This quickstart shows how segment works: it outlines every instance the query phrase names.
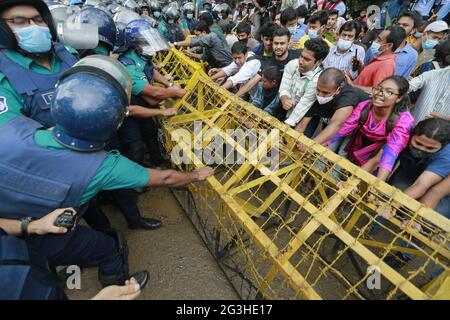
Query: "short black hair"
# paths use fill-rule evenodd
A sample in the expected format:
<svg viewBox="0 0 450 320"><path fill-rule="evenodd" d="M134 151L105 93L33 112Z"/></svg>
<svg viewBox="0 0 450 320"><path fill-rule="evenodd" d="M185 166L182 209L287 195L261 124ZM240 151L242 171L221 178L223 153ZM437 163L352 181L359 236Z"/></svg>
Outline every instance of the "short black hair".
<svg viewBox="0 0 450 320"><path fill-rule="evenodd" d="M361 25L353 20L345 22L340 28L338 34L340 34L344 31L350 31L355 30L356 33L355 36L357 39L361 31Z"/></svg>
<svg viewBox="0 0 450 320"><path fill-rule="evenodd" d="M405 39L407 35L405 30L402 27L398 26L390 26L390 27L386 29L386 30L390 31L389 35L386 38L386 43L392 43L393 45L392 51L394 52L401 44Z"/></svg>
<svg viewBox="0 0 450 320"><path fill-rule="evenodd" d="M325 10L321 10L312 15L308 20L308 23L315 23L318 21L320 22L321 26L326 25L328 20L328 15Z"/></svg>
<svg viewBox="0 0 450 320"><path fill-rule="evenodd" d="M323 84L333 83L338 87L345 83L345 78L344 73L340 70L336 68L332 67L325 69L320 75L317 81Z"/></svg>
<svg viewBox="0 0 450 320"><path fill-rule="evenodd" d="M231 52L233 54L245 54L248 52L248 48L246 42L242 41L237 41L232 45Z"/></svg>
<svg viewBox="0 0 450 320"><path fill-rule="evenodd" d="M208 35L210 32L210 30L208 24L203 20L201 20L195 25L194 30L197 31L202 32L206 32Z"/></svg>
<svg viewBox="0 0 450 320"><path fill-rule="evenodd" d="M277 27L277 25L273 22L269 22L260 27L259 33L260 35L262 39L262 37L266 37L273 38L274 33Z"/></svg>
<svg viewBox="0 0 450 320"><path fill-rule="evenodd" d="M251 25L245 22L241 22L236 28L236 32L237 34L242 33L250 34L251 32Z"/></svg>
<svg viewBox="0 0 450 320"><path fill-rule="evenodd" d="M308 10L306 6L307 5L303 5L299 6L296 10L297 17L299 17L306 18L308 14Z"/></svg>
<svg viewBox="0 0 450 320"><path fill-rule="evenodd" d="M315 57L316 61L320 60L324 60L328 54L330 49L328 45L323 39L318 38L314 38L306 41L304 47L306 49L313 52Z"/></svg>
<svg viewBox="0 0 450 320"><path fill-rule="evenodd" d="M289 41L291 36L291 35L288 29L283 27L278 27L275 31L273 35L274 39L276 37L280 37L287 36Z"/></svg>
<svg viewBox="0 0 450 320"><path fill-rule="evenodd" d="M413 20L414 28L418 28L421 24L423 19L419 12L418 12L414 10L412 11L408 11L404 12L398 17L397 21L397 23L399 19L403 17L407 17Z"/></svg>
<svg viewBox="0 0 450 320"><path fill-rule="evenodd" d="M442 119L436 118L429 118L419 122L413 129L412 135L424 135L429 138L437 141L441 143L443 149L450 141L450 121Z"/></svg>
<svg viewBox="0 0 450 320"><path fill-rule="evenodd" d="M339 11L335 9L331 9L333 10L328 10L328 17L334 15L340 16L339 15Z"/></svg>
<svg viewBox="0 0 450 320"><path fill-rule="evenodd" d="M296 10L291 7L289 7L287 8L281 12L280 19L281 24L284 25L290 21L295 20L297 19L297 15Z"/></svg>
<svg viewBox="0 0 450 320"><path fill-rule="evenodd" d="M442 42L436 47L435 52L435 59L437 62L442 63L444 67L448 66L450 63L450 39L449 39Z"/></svg>
<svg viewBox="0 0 450 320"><path fill-rule="evenodd" d="M208 12L203 12L199 17L199 21L204 21L206 22L208 26L212 26L214 22L212 15Z"/></svg>
<svg viewBox="0 0 450 320"><path fill-rule="evenodd" d="M272 81L276 81L278 84L281 83L282 78L283 74L282 73L278 67L271 65L273 66L269 66L263 69L262 74L267 80Z"/></svg>

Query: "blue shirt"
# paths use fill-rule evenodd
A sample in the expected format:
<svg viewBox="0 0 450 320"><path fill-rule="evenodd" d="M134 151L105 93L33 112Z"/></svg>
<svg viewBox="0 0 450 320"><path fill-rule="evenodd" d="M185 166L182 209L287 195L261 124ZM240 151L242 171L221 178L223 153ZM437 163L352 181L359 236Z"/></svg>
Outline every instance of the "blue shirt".
<svg viewBox="0 0 450 320"><path fill-rule="evenodd" d="M402 48L400 48L395 51L396 57L396 70L395 74L407 78L411 75L418 58L418 53L413 47L407 44Z"/></svg>
<svg viewBox="0 0 450 320"><path fill-rule="evenodd" d="M414 10L418 11L422 16L423 17L428 17L433 6L436 1L437 0L419 0L415 5L413 9Z"/></svg>
<svg viewBox="0 0 450 320"><path fill-rule="evenodd" d="M304 24L299 25L296 30L294 34L292 35L291 40L297 41L306 34L307 25L303 23Z"/></svg>

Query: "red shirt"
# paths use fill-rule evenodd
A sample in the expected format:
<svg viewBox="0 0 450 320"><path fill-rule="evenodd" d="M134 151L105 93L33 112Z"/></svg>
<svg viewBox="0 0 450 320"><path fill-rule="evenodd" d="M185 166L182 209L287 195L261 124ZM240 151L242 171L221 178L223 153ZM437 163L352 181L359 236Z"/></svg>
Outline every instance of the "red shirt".
<svg viewBox="0 0 450 320"><path fill-rule="evenodd" d="M396 68L396 54L390 54L375 58L363 69L361 73L356 79L353 84L366 87L376 86L380 83L386 78L391 76L395 74Z"/></svg>

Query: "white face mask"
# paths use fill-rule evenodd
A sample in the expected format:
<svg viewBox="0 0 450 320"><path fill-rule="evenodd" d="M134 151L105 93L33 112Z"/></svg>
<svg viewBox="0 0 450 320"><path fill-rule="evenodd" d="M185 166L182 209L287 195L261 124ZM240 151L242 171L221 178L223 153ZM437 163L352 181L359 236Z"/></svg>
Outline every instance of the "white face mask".
<svg viewBox="0 0 450 320"><path fill-rule="evenodd" d="M304 18L300 18L299 20L298 18L298 24L300 25L304 24L305 20Z"/></svg>
<svg viewBox="0 0 450 320"><path fill-rule="evenodd" d="M341 50L345 51L349 50L353 43L353 41L341 39L339 39L337 43L337 47Z"/></svg>
<svg viewBox="0 0 450 320"><path fill-rule="evenodd" d="M188 14L185 16L189 19L192 19L193 18L193 14Z"/></svg>
<svg viewBox="0 0 450 320"><path fill-rule="evenodd" d="M323 97L316 95L317 100L320 105L322 105L330 102L334 99L334 95L332 96L327 97Z"/></svg>

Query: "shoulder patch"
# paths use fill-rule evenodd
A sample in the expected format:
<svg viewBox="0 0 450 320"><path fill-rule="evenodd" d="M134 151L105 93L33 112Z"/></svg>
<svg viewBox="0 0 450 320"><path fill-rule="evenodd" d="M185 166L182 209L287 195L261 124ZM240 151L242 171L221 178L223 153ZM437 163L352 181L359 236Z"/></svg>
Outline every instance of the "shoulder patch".
<svg viewBox="0 0 450 320"><path fill-rule="evenodd" d="M2 96L1 98L0 96L0 114L4 113L8 111L8 107L6 101L6 97Z"/></svg>

